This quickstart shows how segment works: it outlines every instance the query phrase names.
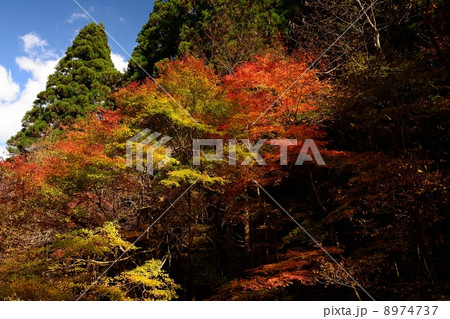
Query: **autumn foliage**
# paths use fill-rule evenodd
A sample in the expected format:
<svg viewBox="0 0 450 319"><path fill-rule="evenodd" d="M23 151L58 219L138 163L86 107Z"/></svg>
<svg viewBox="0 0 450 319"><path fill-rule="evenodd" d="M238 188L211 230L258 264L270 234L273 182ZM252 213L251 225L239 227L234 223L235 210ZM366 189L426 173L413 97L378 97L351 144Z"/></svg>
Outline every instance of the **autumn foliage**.
<svg viewBox="0 0 450 319"><path fill-rule="evenodd" d="M159 1L148 23L140 34L134 55L153 76L147 79L133 63L108 96L73 115L67 122L61 121L15 147L16 154L0 162L0 299L9 300L108 300L315 300L328 299L369 300L361 286L382 299L444 299L448 297L450 208L448 162L448 86L444 80L446 51L441 47L448 42L446 16L434 10L441 5L415 9L401 1L399 6L421 21L395 21L399 9L384 1L390 15L382 15L375 9L367 19L384 18L386 31L372 28L375 24L358 22L354 40L334 46L319 63L312 64L317 49L305 38L317 40L319 28L327 37L336 33L336 27L321 12L340 14L344 4L339 0L328 6L322 1L290 5L273 1L243 7L239 1L217 1L217 7L206 6L198 11L182 11L170 1ZM127 141L146 128L172 139L154 151L153 175L143 165L141 171L127 165ZM201 166L193 163L193 141L197 139L219 139L224 141L224 158L215 161L207 159L216 149L206 146L201 149ZM313 140L324 160L323 166L315 159L295 165L306 139ZM236 16L220 16L230 6L254 18L231 28ZM399 39L413 39L420 49L413 55ZM259 152L266 165L260 165L249 149L261 142ZM287 147L288 158L281 158L281 147ZM145 153L155 144L139 145ZM107 273L91 288L91 284L107 269ZM166 153L171 150L171 158L161 165ZM149 35L166 35L157 41ZM173 22L172 30L162 16ZM353 6L346 13L355 15ZM218 21L222 28L211 28ZM276 144L270 140L289 140ZM272 37L262 42L261 35Z"/></svg>

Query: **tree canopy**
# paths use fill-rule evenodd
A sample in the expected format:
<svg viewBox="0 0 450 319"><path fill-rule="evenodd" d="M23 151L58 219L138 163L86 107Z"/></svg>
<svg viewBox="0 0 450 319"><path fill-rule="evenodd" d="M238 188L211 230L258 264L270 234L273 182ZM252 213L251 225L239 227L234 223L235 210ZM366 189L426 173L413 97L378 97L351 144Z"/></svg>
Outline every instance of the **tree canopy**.
<svg viewBox="0 0 450 319"><path fill-rule="evenodd" d="M24 120L24 129L9 141L16 154L0 162L0 299L9 300L321 300L368 300L374 297L385 300L440 300L449 298L450 196L449 138L450 134L449 73L449 11L444 0L378 1L372 8L366 0L275 1L170 0L157 2L147 24L143 26L127 72L121 79L113 68L103 25L90 24L81 31ZM199 139L223 140L224 158L214 159L215 149L207 144L195 155L192 148ZM164 144L133 139L141 132L159 133ZM126 155L129 148L154 155L140 160ZM307 147L312 140L322 158L320 162ZM193 155L199 156L202 165L195 165Z"/></svg>
<svg viewBox="0 0 450 319"><path fill-rule="evenodd" d="M67 49L66 54L58 63L53 74L49 76L45 91L40 92L31 110L27 112L22 121L23 129L8 141L11 150L26 150L33 142L47 134L64 126L73 124L76 119L81 118L101 107L106 108L111 104L108 100L108 96L113 90L120 76L119 72L115 69L111 59L111 54L103 24L91 23L83 28L75 38L72 45Z"/></svg>

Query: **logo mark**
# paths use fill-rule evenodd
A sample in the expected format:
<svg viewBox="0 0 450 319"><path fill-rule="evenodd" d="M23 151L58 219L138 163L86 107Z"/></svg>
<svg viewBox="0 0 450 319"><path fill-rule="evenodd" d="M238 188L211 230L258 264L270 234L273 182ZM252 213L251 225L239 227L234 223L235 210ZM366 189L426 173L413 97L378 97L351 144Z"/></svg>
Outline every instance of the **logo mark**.
<svg viewBox="0 0 450 319"><path fill-rule="evenodd" d="M132 168L134 167L133 158L134 148L136 153L135 169L140 172L145 172L149 175L154 175L155 157L155 151L171 140L172 137L164 136L157 140L162 134L158 132L151 133L150 129L145 129L126 141L126 163L127 167ZM172 150L170 147L165 147L165 154L162 160L158 162L157 167L162 168L170 161ZM144 165L144 149L146 149L146 165Z"/></svg>
<svg viewBox="0 0 450 319"><path fill-rule="evenodd" d="M264 145L268 144L274 146L279 146L280 161L280 165L288 165L288 146L296 146L298 142L296 139L270 139L272 140L262 139L258 140L254 146L249 139L242 139L240 140L252 157L247 156L240 165L249 165L253 159L258 165L263 166L268 165L259 152ZM201 165L201 146L209 146L215 148L215 154L204 153L203 157L208 160L224 160L224 141L220 139L194 139L193 144L193 165L197 166ZM302 147L295 163L295 165L303 165L304 162L311 162L316 161L317 165L322 166L326 165L313 139L307 139L302 142ZM234 139L228 139L228 151L229 165L236 165L237 158L236 149L238 141Z"/></svg>

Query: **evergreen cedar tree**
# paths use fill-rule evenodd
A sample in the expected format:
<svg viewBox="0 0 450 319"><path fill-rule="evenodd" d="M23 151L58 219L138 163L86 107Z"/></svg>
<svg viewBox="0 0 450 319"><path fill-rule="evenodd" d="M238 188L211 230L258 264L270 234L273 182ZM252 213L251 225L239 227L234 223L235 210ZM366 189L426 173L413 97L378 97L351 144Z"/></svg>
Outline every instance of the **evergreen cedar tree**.
<svg viewBox="0 0 450 319"><path fill-rule="evenodd" d="M277 0L252 1L228 0L198 1L192 0L156 0L154 8L147 23L143 27L137 38L138 45L133 52L127 74L127 81L142 80L156 73L155 64L165 58L174 58L178 55L188 53L207 60L212 64L222 73L231 73L234 67L247 60L256 54L262 53L269 47L279 44L278 35L287 27L287 21L280 12L281 8L281 1Z"/></svg>
<svg viewBox="0 0 450 319"><path fill-rule="evenodd" d="M377 299L448 299L450 206L448 74L449 12L444 1L381 1L319 63L306 72L280 100L276 98L307 69L329 37L332 42L346 27L329 17L341 16L351 20L359 15L361 5L343 0L304 2L281 0L250 1L228 0L158 0L147 24L142 27L133 56L145 69L144 73L132 60L123 78L113 67L103 25L90 24L82 29L23 122L25 128L8 142L15 155L0 164L0 300L75 300L125 249L130 249L83 298L87 300L225 300L355 300L368 298L253 182L253 178L263 185L294 218ZM268 165L231 166L225 161L202 161L202 166L192 165L192 142L192 138L249 139L315 139L327 165L294 165L301 144L289 147L288 166L280 165L279 148L266 143L259 150ZM173 158L151 176L126 167L126 141L145 127L171 137ZM130 244L169 207L194 180L196 184L134 245ZM197 124L145 74L150 73L196 119ZM252 154L239 143L236 150L237 164ZM166 149L162 146L154 154L156 163L163 159ZM251 124L270 106L264 117Z"/></svg>
<svg viewBox="0 0 450 319"><path fill-rule="evenodd" d="M91 23L83 28L74 40L72 45L67 49L66 54L57 64L55 72L49 76L45 91L40 92L32 108L24 117L22 121L23 129L8 141L11 152L25 150L41 137L64 126L73 124L76 119L81 118L101 107L106 108L108 104L107 98L119 79L120 73L115 69L111 59L111 54L103 24Z"/></svg>

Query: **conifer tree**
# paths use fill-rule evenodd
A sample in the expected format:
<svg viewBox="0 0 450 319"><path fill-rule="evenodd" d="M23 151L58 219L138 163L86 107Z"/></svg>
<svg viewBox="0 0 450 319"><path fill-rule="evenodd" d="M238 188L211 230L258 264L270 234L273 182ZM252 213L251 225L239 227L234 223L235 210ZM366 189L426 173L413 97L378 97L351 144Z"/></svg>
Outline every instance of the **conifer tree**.
<svg viewBox="0 0 450 319"><path fill-rule="evenodd" d="M138 35L137 40L138 44L134 50L130 62L128 71L126 76L129 81L143 80L148 76L147 73L153 76L155 64L163 59L173 57L178 53L178 49L180 42L180 33L183 26L192 24L197 18L197 14L191 1L171 0L164 1L162 0L156 0L153 11L151 13L148 21L142 28Z"/></svg>
<svg viewBox="0 0 450 319"><path fill-rule="evenodd" d="M180 35L181 41L178 50L182 53L189 53L211 62L220 73L231 74L235 67L250 60L252 56L258 55L273 47L278 47L278 37L282 34L286 21L279 12L279 0L250 1L232 0L211 0L203 1L205 5L198 14L199 20L194 26L184 25Z"/></svg>
<svg viewBox="0 0 450 319"><path fill-rule="evenodd" d="M249 60L250 56L263 53L268 47L277 46L277 37L283 32L287 23L280 11L280 0L269 0L248 2L239 0L166 0L157 0L148 21L143 27L138 36L137 40L138 44L133 52L126 78L129 81L144 80L149 74L154 76L155 64L161 60L183 54L190 54L206 60L213 64L222 73L231 73L234 67Z"/></svg>
<svg viewBox="0 0 450 319"><path fill-rule="evenodd" d="M39 93L31 110L27 112L22 121L23 129L8 141L10 152L18 153L25 150L41 137L54 130L72 124L78 118L82 118L90 112L97 110L99 106L106 107L107 98L120 77L120 73L115 69L111 58L111 54L103 24L91 23L83 28L74 40L72 45L68 49L65 56L57 64L55 73L49 76L46 86L46 90Z"/></svg>

